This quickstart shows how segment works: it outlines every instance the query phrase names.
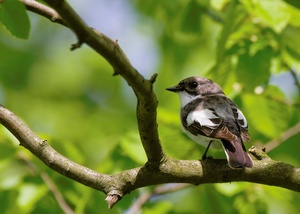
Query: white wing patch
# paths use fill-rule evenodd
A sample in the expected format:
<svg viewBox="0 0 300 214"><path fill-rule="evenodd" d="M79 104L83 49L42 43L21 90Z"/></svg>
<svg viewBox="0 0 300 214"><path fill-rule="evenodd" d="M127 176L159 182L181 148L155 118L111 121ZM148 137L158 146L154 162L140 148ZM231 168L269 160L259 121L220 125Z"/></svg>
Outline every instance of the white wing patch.
<svg viewBox="0 0 300 214"><path fill-rule="evenodd" d="M237 113L238 115L237 120L239 120L243 121L243 125L241 125L241 127L246 128L248 127L246 118L245 117L242 112L238 109L237 108Z"/></svg>
<svg viewBox="0 0 300 214"><path fill-rule="evenodd" d="M194 122L198 122L201 126L216 127L219 125L212 122L211 119L213 119L220 118L214 114L213 111L212 111L208 109L204 109L199 111L194 111L190 113L187 117L186 121L188 126L194 123Z"/></svg>

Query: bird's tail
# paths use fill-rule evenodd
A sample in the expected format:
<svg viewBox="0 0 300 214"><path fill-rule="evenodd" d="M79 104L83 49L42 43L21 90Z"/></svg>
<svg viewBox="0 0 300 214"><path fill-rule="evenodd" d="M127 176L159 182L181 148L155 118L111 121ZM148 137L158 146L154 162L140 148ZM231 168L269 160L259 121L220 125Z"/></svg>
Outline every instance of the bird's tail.
<svg viewBox="0 0 300 214"><path fill-rule="evenodd" d="M249 167L249 168L253 167L253 162L251 158L247 152L240 138L238 138L238 139L232 142L230 142L226 140L222 140L222 144L226 154L229 166L232 168L242 168Z"/></svg>

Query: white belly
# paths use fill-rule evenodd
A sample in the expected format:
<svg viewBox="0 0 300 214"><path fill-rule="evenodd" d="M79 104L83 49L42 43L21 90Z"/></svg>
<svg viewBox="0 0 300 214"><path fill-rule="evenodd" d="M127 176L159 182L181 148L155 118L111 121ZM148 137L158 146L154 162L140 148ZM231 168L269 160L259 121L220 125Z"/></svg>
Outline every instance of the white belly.
<svg viewBox="0 0 300 214"><path fill-rule="evenodd" d="M194 135L191 133L187 131L182 127L183 132L187 134L192 140L201 145L205 147L207 147L210 141L214 141L211 144L210 148L221 149L222 149L222 145L221 140L213 138L208 137L201 135Z"/></svg>

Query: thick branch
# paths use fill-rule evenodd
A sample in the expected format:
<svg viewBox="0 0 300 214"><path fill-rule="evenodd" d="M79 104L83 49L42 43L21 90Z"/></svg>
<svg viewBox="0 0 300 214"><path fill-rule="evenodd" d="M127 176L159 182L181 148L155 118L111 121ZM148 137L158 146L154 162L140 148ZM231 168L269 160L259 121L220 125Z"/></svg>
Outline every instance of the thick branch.
<svg viewBox="0 0 300 214"><path fill-rule="evenodd" d="M105 184L109 178L108 176L98 173L90 169L80 165L66 158L54 150L46 141L41 139L34 133L17 117L10 111L0 105L0 123L8 129L19 141L21 146L23 146L30 151L47 165L59 173L79 182L86 185L104 192L109 192L104 188L106 188Z"/></svg>
<svg viewBox="0 0 300 214"><path fill-rule="evenodd" d="M42 179L48 188L53 194L54 197L62 210L65 214L74 214L74 212L69 205L68 205L63 196L56 185L46 172L39 172L39 171L35 165L23 155L19 155L19 157L25 165L29 168L32 173L36 174L40 174L41 179Z"/></svg>
<svg viewBox="0 0 300 214"><path fill-rule="evenodd" d="M78 43L71 48L73 49L78 47L84 42L101 55L111 64L114 69L114 75L121 75L127 82L131 86L137 97L138 102L137 107L137 118L140 137L149 162L162 162L165 156L159 140L156 117L157 100L155 94L153 93L152 86L155 80L156 75L149 80L146 80L131 64L117 42L112 40L105 35L89 27L77 14L65 0L45 0L45 2L55 9L70 29L74 31L78 38Z"/></svg>
<svg viewBox="0 0 300 214"><path fill-rule="evenodd" d="M156 117L157 100L155 94L153 93L152 86L155 81L157 75L155 74L150 80L146 80L130 63L128 59L116 41L112 40L105 35L98 31L89 27L85 23L69 5L65 0L45 0L49 5L56 9L55 10L33 0L21 0L25 5L27 9L47 18L52 21L59 23L73 30L79 40L77 44L72 45L71 49L73 50L80 47L84 42L101 55L111 64L114 69L114 75L121 75L132 88L136 95L138 100L137 109L137 119L140 137L149 162L161 162L166 158L159 140Z"/></svg>
<svg viewBox="0 0 300 214"><path fill-rule="evenodd" d="M41 139L37 136L19 119L11 112L0 105L0 122L20 141L20 145L25 147L50 167L61 174L66 176L83 184L101 191L108 195L107 200L111 208L124 195L138 188L155 184L170 183L189 183L197 185L204 183L217 183L237 181L245 181L277 186L300 192L300 169L285 163L272 160L263 153L254 148L250 151L260 160L254 162L254 167L250 169L231 169L226 164L226 160L208 160L204 161L192 160L173 160L165 156L160 143L157 130L156 113L157 102L156 97L152 90L156 75L149 80L144 79L133 67L117 43L101 33L94 30L86 25L71 7L63 0L45 0L54 10L44 6L39 7L39 3L33 4L28 0L22 0L28 9L52 20L62 20L63 24L73 30L80 41L73 48L79 47L83 43L87 44L106 59L113 67L116 75L121 75L133 89L138 99L137 112L137 118L141 139L149 161L147 164L141 167L125 171L115 175L108 175L99 173L78 164L64 157L54 150L46 141Z"/></svg>
<svg viewBox="0 0 300 214"><path fill-rule="evenodd" d="M41 139L37 136L18 118L10 111L0 105L0 122L20 141L20 145L25 147L29 150L47 165L59 173L92 188L102 191L108 195L107 199L111 207L126 194L138 188L157 184L170 183L188 183L196 185L207 183L220 183L238 181L244 181L276 186L300 192L300 169L288 164L282 162L271 160L265 153L254 148L251 148L251 153L260 160L254 162L254 167L243 169L232 169L227 166L226 160L207 160L203 161L193 160L180 160L166 159L163 163L151 164L147 164L141 167L124 171L118 174L112 175L102 174L75 163L64 157L52 148L46 141Z"/></svg>

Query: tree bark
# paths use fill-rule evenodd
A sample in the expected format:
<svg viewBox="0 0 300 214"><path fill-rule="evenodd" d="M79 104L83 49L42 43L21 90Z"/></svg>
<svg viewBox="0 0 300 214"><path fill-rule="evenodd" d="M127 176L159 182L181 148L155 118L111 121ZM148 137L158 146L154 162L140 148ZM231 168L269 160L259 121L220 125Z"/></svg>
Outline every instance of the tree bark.
<svg viewBox="0 0 300 214"><path fill-rule="evenodd" d="M138 188L156 184L171 183L188 183L196 185L207 183L218 183L238 181L244 181L276 186L300 192L300 169L288 164L270 159L264 152L253 147L249 150L258 160L254 161L254 167L243 169L232 169L227 166L226 160L211 159L202 161L196 160L176 160L168 157L163 150L158 135L156 115L157 101L156 96L152 89L154 83L157 75L148 80L143 77L131 64L117 42L112 40L103 34L88 26L84 22L65 0L45 0L45 2L53 8L50 8L37 2L28 0L22 0L27 9L69 28L76 34L79 41L70 48L73 50L78 48L84 43L88 45L108 61L114 69L114 75L119 75L123 77L132 88L137 98L137 120L140 137L148 160L146 164L140 167L124 171L118 174L103 174L78 164L70 160L57 152L48 144L46 140L41 139L15 115L3 106L0 106L0 121L19 141L21 146L25 147L48 166L59 173L85 185L104 192L107 196L106 200L111 208L125 195Z"/></svg>

